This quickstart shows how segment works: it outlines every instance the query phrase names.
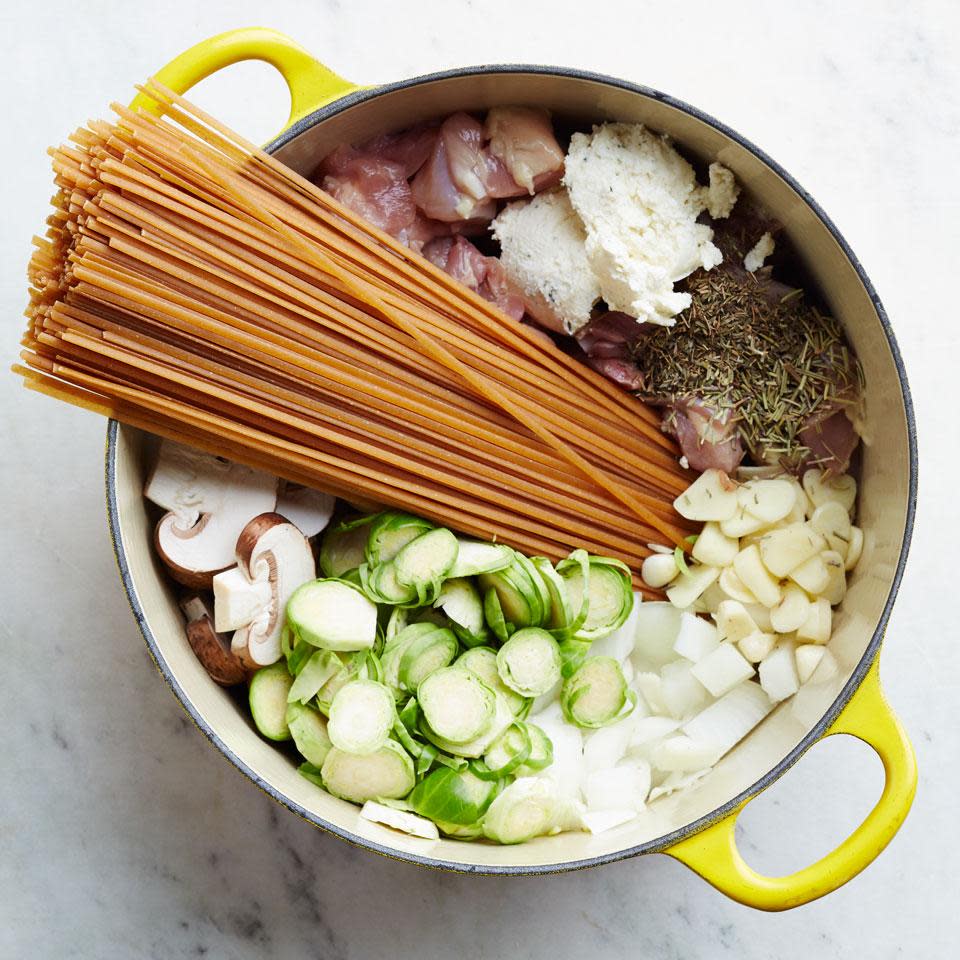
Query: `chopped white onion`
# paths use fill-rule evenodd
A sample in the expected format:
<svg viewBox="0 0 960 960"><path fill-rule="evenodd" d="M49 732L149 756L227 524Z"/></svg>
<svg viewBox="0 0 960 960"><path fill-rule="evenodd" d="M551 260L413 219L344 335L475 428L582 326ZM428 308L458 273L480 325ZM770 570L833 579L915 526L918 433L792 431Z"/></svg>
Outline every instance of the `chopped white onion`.
<svg viewBox="0 0 960 960"><path fill-rule="evenodd" d="M733 644L723 643L715 650L692 667L692 675L715 697L721 697L738 685L754 675L754 669Z"/></svg>

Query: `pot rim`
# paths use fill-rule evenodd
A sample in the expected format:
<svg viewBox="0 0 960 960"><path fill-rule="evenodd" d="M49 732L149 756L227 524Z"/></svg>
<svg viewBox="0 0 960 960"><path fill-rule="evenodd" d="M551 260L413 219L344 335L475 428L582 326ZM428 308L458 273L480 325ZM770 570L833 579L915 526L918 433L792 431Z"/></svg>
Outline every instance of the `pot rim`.
<svg viewBox="0 0 960 960"><path fill-rule="evenodd" d="M416 854L363 837L315 815L280 792L245 763L202 718L170 670L141 605L123 547L116 484L118 422L110 419L106 433L105 478L108 520L116 561L131 609L157 669L197 727L224 757L273 799L313 825L348 842L396 860L462 873L490 875L540 875L574 871L660 851L724 818L781 777L823 735L860 686L878 653L899 587L910 548L916 511L918 459L915 414L902 356L886 312L869 277L840 231L814 198L776 161L738 132L695 107L652 88L599 73L555 66L528 64L495 64L457 68L426 74L372 88L359 89L312 112L286 129L264 149L272 154L310 128L350 108L398 90L466 76L505 74L529 74L585 80L631 92L666 104L714 128L756 156L786 182L809 207L839 245L866 290L888 342L899 381L907 425L909 457L908 502L900 554L877 627L858 664L831 706L790 753L748 788L703 817L658 838L595 857L533 865L477 865Z"/></svg>

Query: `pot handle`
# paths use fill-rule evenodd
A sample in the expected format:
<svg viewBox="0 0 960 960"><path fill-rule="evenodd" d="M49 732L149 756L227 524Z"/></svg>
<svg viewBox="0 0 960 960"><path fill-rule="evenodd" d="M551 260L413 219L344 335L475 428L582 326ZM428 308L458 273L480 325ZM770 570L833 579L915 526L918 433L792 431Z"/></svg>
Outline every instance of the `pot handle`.
<svg viewBox="0 0 960 960"><path fill-rule="evenodd" d="M670 846L664 852L688 866L722 893L745 905L768 911L785 910L807 903L839 888L868 866L885 848L906 818L916 790L917 772L914 752L905 730L882 694L879 680L878 655L853 697L824 735L849 734L870 745L882 759L885 773L885 785L880 799L857 829L833 851L814 864L788 876L768 877L753 870L742 858L736 846L735 827L737 819L749 799L725 818Z"/></svg>
<svg viewBox="0 0 960 960"><path fill-rule="evenodd" d="M362 88L346 80L315 59L302 47L284 34L269 28L251 27L231 30L202 41L177 56L155 74L156 80L182 95L193 86L220 69L241 61L258 60L268 63L280 72L287 84L291 97L291 111L284 130L323 105ZM140 94L131 102L131 107L156 113L157 105L148 97Z"/></svg>

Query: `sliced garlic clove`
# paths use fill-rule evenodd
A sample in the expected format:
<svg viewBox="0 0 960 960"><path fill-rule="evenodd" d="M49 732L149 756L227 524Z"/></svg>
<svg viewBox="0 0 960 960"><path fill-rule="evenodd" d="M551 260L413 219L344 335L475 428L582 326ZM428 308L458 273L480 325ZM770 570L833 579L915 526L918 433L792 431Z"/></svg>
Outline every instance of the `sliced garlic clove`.
<svg viewBox="0 0 960 960"><path fill-rule="evenodd" d="M738 648L743 656L752 664L759 663L765 659L776 646L777 638L775 634L758 630L738 643Z"/></svg>
<svg viewBox="0 0 960 960"><path fill-rule="evenodd" d="M686 610L696 602L703 593L718 577L720 573L719 568L708 566L692 566L688 574L684 574L675 580L666 592L669 600L674 606L682 610Z"/></svg>
<svg viewBox="0 0 960 960"><path fill-rule="evenodd" d="M780 603L781 597L781 591L778 581L769 571L762 559L760 549L755 544L745 549L740 551L734 561L734 569L743 584L756 598L760 603L767 607L773 607Z"/></svg>
<svg viewBox="0 0 960 960"><path fill-rule="evenodd" d="M714 617L719 633L719 640L737 643L757 631L757 625L751 617L742 603L734 600L726 600L720 604Z"/></svg>
<svg viewBox="0 0 960 960"><path fill-rule="evenodd" d="M816 508L810 520L810 526L824 537L830 549L839 553L844 559L849 549L852 527L847 510L838 501L829 501Z"/></svg>
<svg viewBox="0 0 960 960"><path fill-rule="evenodd" d="M790 513L796 502L796 493L791 482L784 479L765 479L752 481L738 490L738 503L750 514L768 524L780 521Z"/></svg>
<svg viewBox="0 0 960 960"><path fill-rule="evenodd" d="M784 634L790 633L798 629L805 621L809 613L810 602L805 591L794 583L787 582L782 588L783 596L781 603L770 611L770 618L773 628L777 633Z"/></svg>
<svg viewBox="0 0 960 960"><path fill-rule="evenodd" d="M746 605L752 605L758 602L756 596L745 586L733 567L729 566L721 571L718 581L718 585L725 595L731 599L736 600Z"/></svg>
<svg viewBox="0 0 960 960"><path fill-rule="evenodd" d="M827 478L819 469L813 468L804 473L802 481L803 488L816 508L826 502L833 501L840 503L848 512L852 511L856 499L857 485L855 479L848 474L844 474Z"/></svg>
<svg viewBox="0 0 960 960"><path fill-rule="evenodd" d="M709 522L704 525L692 550L693 557L699 562L710 566L725 567L731 563L739 550L739 545L737 540L724 534L717 522Z"/></svg>
<svg viewBox="0 0 960 960"><path fill-rule="evenodd" d="M797 630L797 641L821 644L826 644L830 639L832 628L832 610L828 601L821 597L811 603L807 619Z"/></svg>
<svg viewBox="0 0 960 960"><path fill-rule="evenodd" d="M835 606L843 600L846 594L846 574L842 555L838 551L827 550L820 555L828 574L828 581L826 586L819 594L829 602L831 606Z"/></svg>
<svg viewBox="0 0 960 960"><path fill-rule="evenodd" d="M829 583L829 572L821 555L817 553L792 571L789 575L790 579L809 594L815 596L820 595L827 587Z"/></svg>
<svg viewBox="0 0 960 960"><path fill-rule="evenodd" d="M770 531L760 541L760 554L764 565L774 576L782 578L826 547L826 543L822 536L806 524L795 524Z"/></svg>
<svg viewBox="0 0 960 960"><path fill-rule="evenodd" d="M864 544L864 534L862 529L856 526L852 526L850 533L850 541L847 553L846 552L845 569L847 572L852 571L856 566L861 556Z"/></svg>
<svg viewBox="0 0 960 960"><path fill-rule="evenodd" d="M701 522L726 520L733 516L737 509L737 486L722 470L708 469L683 493L674 502L674 506L678 513L687 519Z"/></svg>
<svg viewBox="0 0 960 960"><path fill-rule="evenodd" d="M754 533L762 529L766 526L765 522L746 511L744 507L738 503L734 515L727 519L720 522L719 526L723 534L734 539Z"/></svg>

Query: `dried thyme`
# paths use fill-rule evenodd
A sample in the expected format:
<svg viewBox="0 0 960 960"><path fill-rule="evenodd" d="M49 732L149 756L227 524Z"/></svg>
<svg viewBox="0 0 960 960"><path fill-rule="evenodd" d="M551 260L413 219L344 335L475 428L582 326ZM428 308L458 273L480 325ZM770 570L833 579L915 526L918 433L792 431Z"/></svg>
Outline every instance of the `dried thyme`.
<svg viewBox="0 0 960 960"><path fill-rule="evenodd" d="M757 463L768 459L796 465L809 453L798 437L811 416L826 405L830 410L857 403L862 385L862 370L847 343L839 323L805 302L802 290L790 290L777 299L773 291L783 289L751 274L717 270L697 272L684 285L692 297L692 305L678 317L675 326L652 329L637 345L635 360L645 383L641 398L663 405L698 398L719 413L732 411L744 443Z"/></svg>

